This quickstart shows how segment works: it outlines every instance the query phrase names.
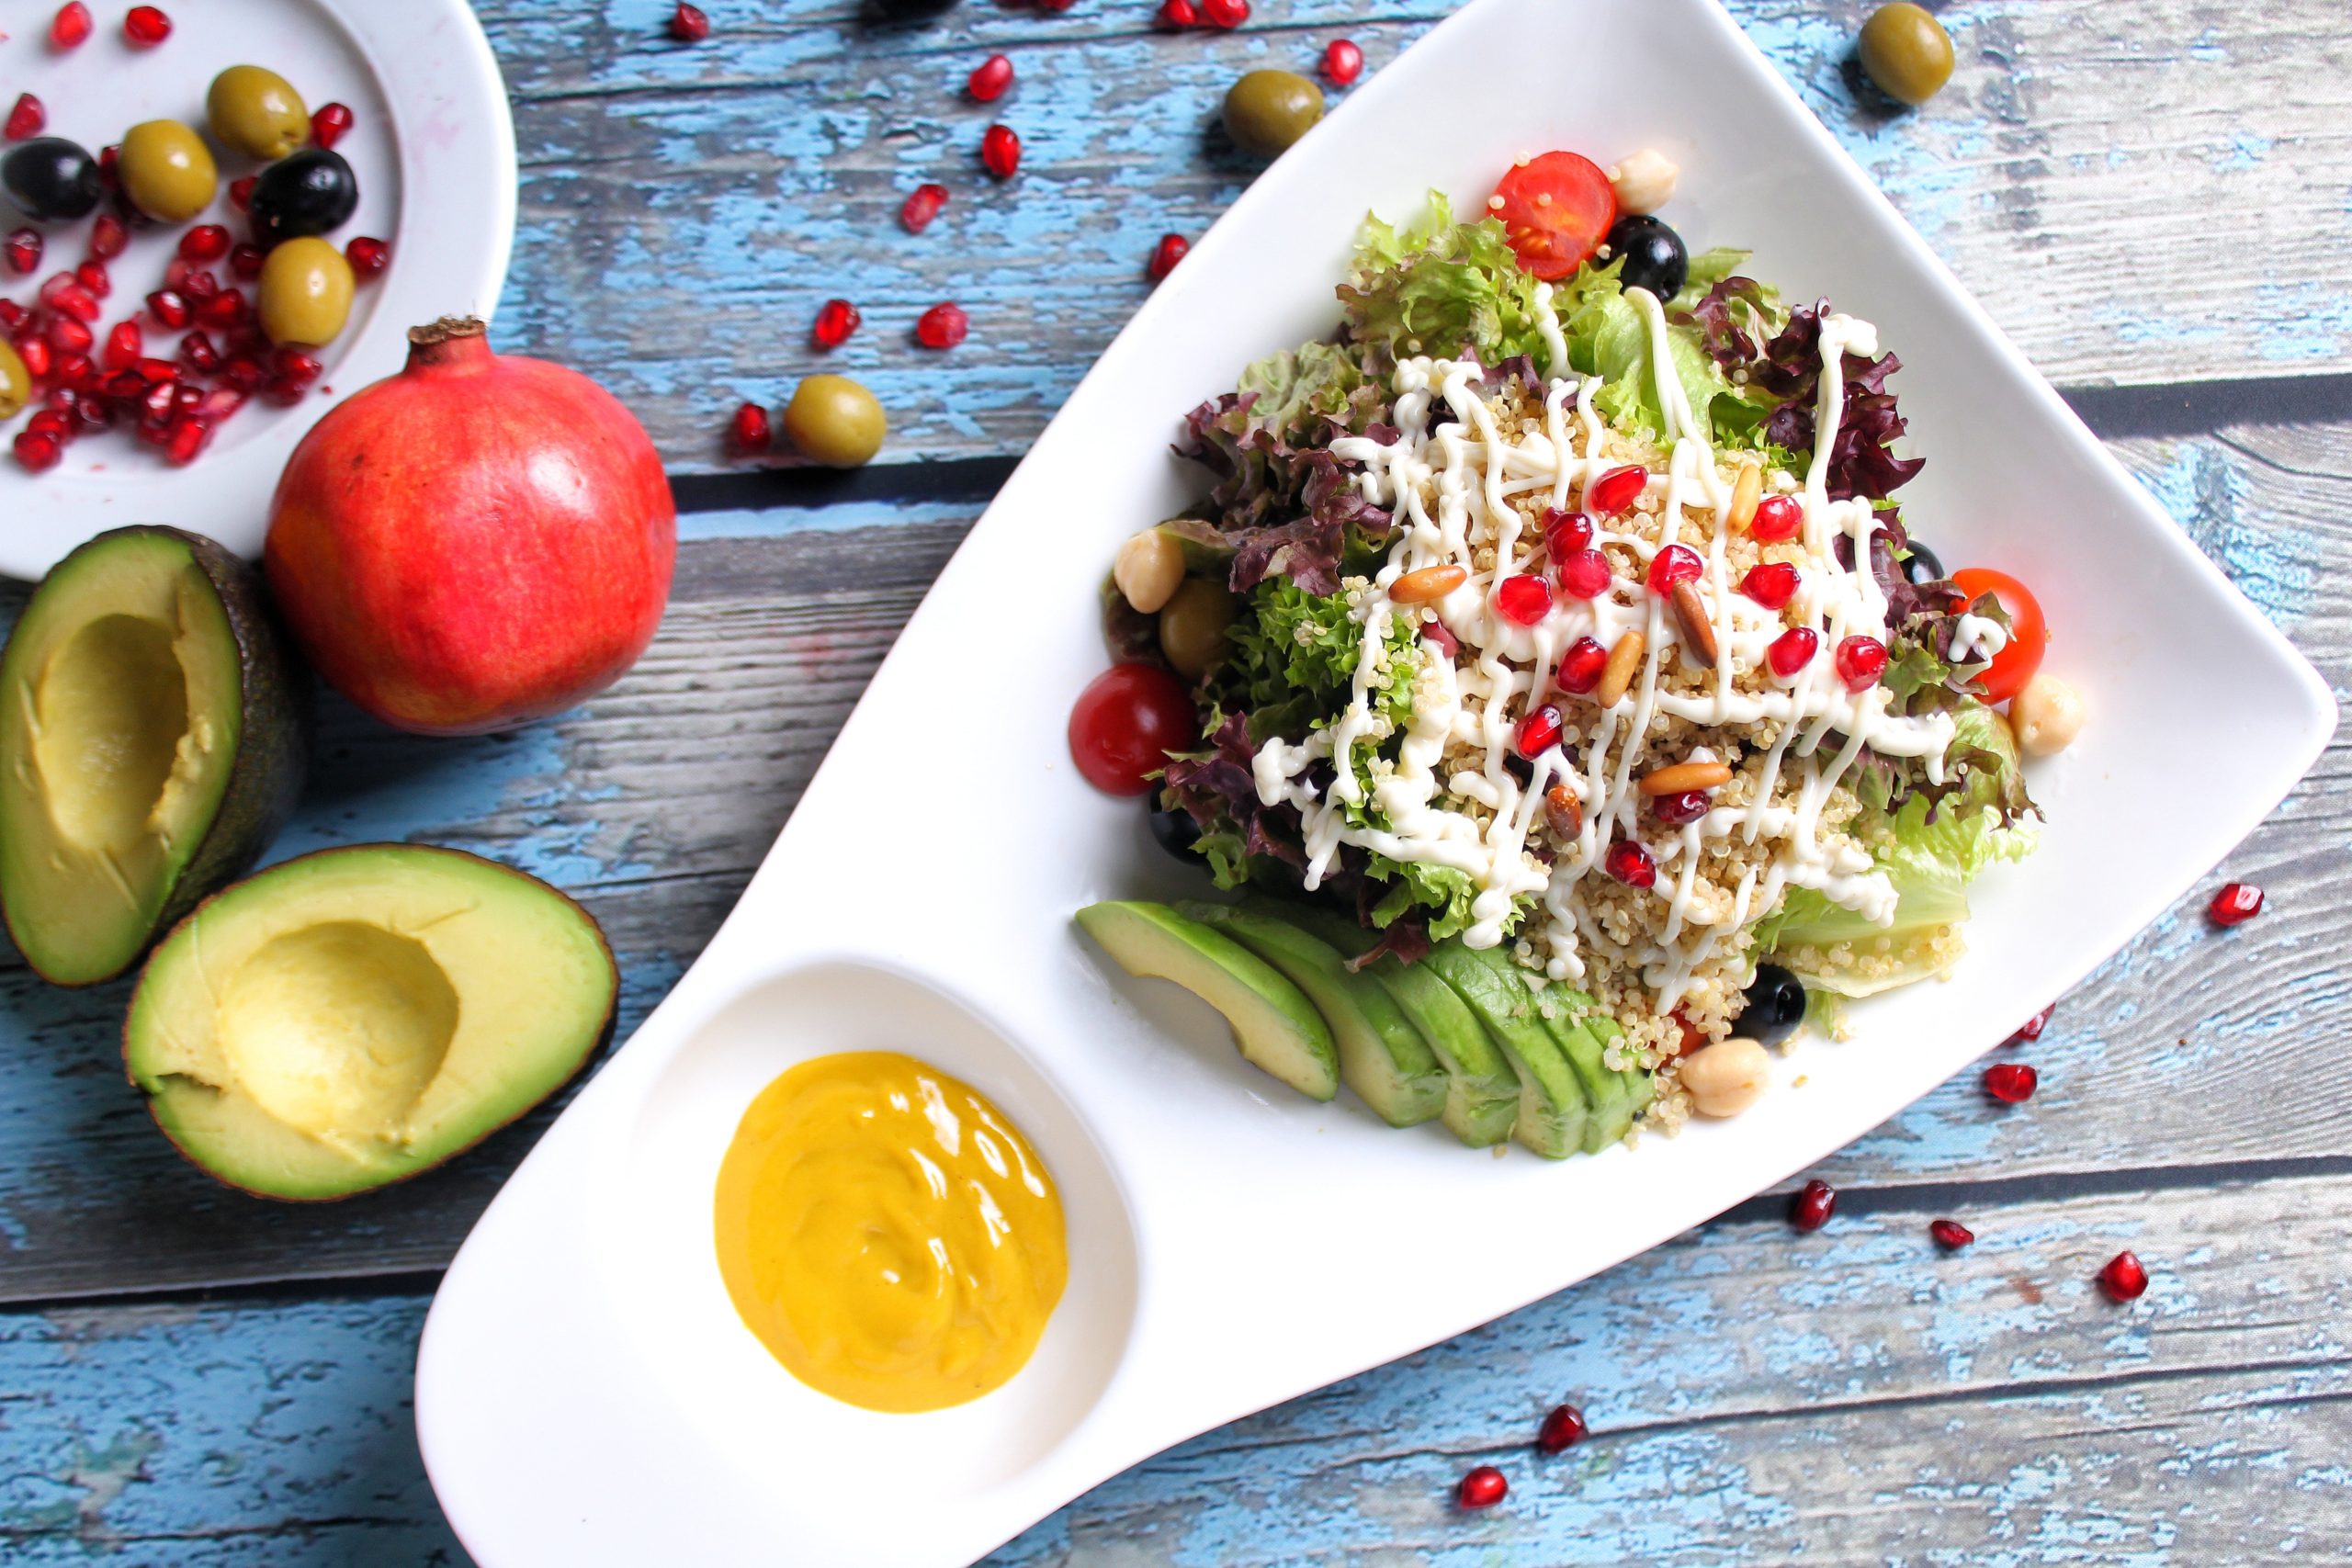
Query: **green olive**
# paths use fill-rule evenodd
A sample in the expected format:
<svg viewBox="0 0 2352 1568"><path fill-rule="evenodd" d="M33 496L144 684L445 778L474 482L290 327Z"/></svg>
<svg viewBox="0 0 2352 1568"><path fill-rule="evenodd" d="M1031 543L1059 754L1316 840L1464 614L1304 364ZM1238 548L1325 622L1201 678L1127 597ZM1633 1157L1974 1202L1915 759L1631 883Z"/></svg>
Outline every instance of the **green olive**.
<svg viewBox="0 0 2352 1568"><path fill-rule="evenodd" d="M1953 70L1954 57L1951 38L1936 18L1918 5L1900 0L1881 6L1866 20L1858 45L1860 62L1871 78L1891 96L1914 107L1926 102L1946 85Z"/></svg>
<svg viewBox="0 0 2352 1568"><path fill-rule="evenodd" d="M5 339L0 339L0 422L11 418L24 408L30 396L30 379L24 363L14 346Z"/></svg>
<svg viewBox="0 0 2352 1568"><path fill-rule="evenodd" d="M1320 87L1306 77L1284 70L1259 69L1242 75L1227 92L1223 104L1223 123L1232 141L1245 151L1271 159L1289 148L1323 117L1324 102Z"/></svg>
<svg viewBox="0 0 2352 1568"><path fill-rule="evenodd" d="M806 378L797 388L783 414L784 431L796 450L813 462L837 468L854 468L870 460L882 446L888 428L885 412L871 392L856 381L837 375L820 374Z"/></svg>
<svg viewBox="0 0 2352 1568"><path fill-rule="evenodd" d="M1223 662L1230 649L1226 633L1236 618L1236 598L1220 581L1207 578L1189 577L1159 614L1159 635L1162 652L1175 671L1189 681L1196 681Z"/></svg>
<svg viewBox="0 0 2352 1568"><path fill-rule="evenodd" d="M274 344L316 346L329 343L343 330L349 314L355 286L354 275L346 257L330 243L318 237L301 237L283 242L269 252L258 281L257 314L264 331Z"/></svg>
<svg viewBox="0 0 2352 1568"><path fill-rule="evenodd" d="M216 140L232 150L255 159L275 161L288 155L310 140L310 115L299 93L278 73L259 66L240 64L225 69L213 80L207 97L208 126Z"/></svg>
<svg viewBox="0 0 2352 1568"><path fill-rule="evenodd" d="M171 120L152 120L133 126L120 142L118 169L125 194L140 211L157 222L176 223L191 220L211 204L218 187L218 173L212 155L198 134L186 124Z"/></svg>

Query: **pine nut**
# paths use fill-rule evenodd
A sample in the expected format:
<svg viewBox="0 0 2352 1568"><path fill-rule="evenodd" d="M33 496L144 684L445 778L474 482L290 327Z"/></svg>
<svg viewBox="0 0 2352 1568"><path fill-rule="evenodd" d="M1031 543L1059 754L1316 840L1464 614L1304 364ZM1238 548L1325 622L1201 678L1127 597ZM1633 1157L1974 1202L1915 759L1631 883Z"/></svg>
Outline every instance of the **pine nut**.
<svg viewBox="0 0 2352 1568"><path fill-rule="evenodd" d="M1581 833L1583 816L1580 800L1566 784L1553 784L1546 792L1544 798L1547 821L1555 836L1564 841L1576 840Z"/></svg>
<svg viewBox="0 0 2352 1568"><path fill-rule="evenodd" d="M1694 586L1686 581L1675 585L1669 603L1683 641L1699 663L1712 665L1717 661L1718 650L1713 623Z"/></svg>
<svg viewBox="0 0 2352 1568"><path fill-rule="evenodd" d="M1135 535L1123 544L1114 559L1113 581L1132 607L1140 614L1156 615L1174 597L1184 580L1184 560L1182 544L1155 527Z"/></svg>
<svg viewBox="0 0 2352 1568"><path fill-rule="evenodd" d="M1467 572L1461 565L1449 563L1426 567L1403 574L1389 586L1388 596L1393 603L1403 604L1423 604L1442 599L1466 581Z"/></svg>
<svg viewBox="0 0 2352 1568"><path fill-rule="evenodd" d="M1762 495L1762 469L1759 462L1743 463L1735 483L1726 526L1733 535L1746 534L1752 522Z"/></svg>
<svg viewBox="0 0 2352 1568"><path fill-rule="evenodd" d="M1645 637L1640 630L1627 630L1618 640L1611 651L1600 680L1594 692L1594 699L1602 707L1611 706L1625 694L1646 650Z"/></svg>
<svg viewBox="0 0 2352 1568"><path fill-rule="evenodd" d="M1732 769L1723 762L1692 761L1672 764L1652 771L1639 780L1639 788L1645 795L1657 796L1713 789L1729 783L1733 776Z"/></svg>

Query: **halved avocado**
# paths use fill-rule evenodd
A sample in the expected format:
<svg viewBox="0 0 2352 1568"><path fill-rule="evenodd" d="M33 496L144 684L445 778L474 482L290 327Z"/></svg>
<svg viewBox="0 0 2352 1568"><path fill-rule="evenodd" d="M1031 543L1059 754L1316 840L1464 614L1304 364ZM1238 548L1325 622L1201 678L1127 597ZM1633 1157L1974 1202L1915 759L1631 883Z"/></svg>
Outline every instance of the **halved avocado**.
<svg viewBox="0 0 2352 1568"><path fill-rule="evenodd" d="M141 526L106 532L75 549L43 580L15 626L0 661L0 911L24 957L46 979L73 987L103 981L126 970L164 930L253 863L283 825L300 786L310 750L311 685L269 614L254 570L209 540L171 528Z"/></svg>
<svg viewBox="0 0 2352 1568"><path fill-rule="evenodd" d="M537 879L459 851L381 843L322 851L274 866L208 900L169 934L142 970L125 1027L125 1065L158 1124L189 1159L224 1182L264 1196L293 1200L334 1199L413 1176L458 1154L539 1103L582 1067L608 1032L618 982L614 962L598 925L577 903Z"/></svg>

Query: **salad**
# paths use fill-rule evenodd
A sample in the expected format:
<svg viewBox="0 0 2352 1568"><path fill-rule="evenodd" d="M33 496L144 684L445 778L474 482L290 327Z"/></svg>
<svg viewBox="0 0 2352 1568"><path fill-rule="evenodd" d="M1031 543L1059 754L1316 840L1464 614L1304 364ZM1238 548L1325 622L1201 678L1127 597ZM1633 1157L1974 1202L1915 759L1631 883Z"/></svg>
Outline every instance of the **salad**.
<svg viewBox="0 0 2352 1568"><path fill-rule="evenodd" d="M1454 1081L1499 1056L1489 1100L1516 1089L1509 1130L1548 1154L1747 1106L1770 1078L1767 1053L1807 1026L1836 1035L1842 1002L1947 973L1962 953L1968 883L1989 864L2029 853L2038 827L2019 754L2061 749L2082 722L2080 699L2041 667L2047 633L2031 591L1998 570L1947 570L1894 500L1917 471L1892 382L1900 364L1870 322L1758 281L1734 249L1692 254L1658 217L1676 170L1651 152L1606 170L1571 152L1517 161L1478 210L1460 214L1439 194L1414 223L1365 222L1329 336L1268 355L1187 417L1175 450L1206 476L1198 502L1125 543L1103 598L1115 666L1081 696L1070 728L1076 760L1098 784L1151 795L1155 832L1242 904L1097 906L1080 919L1131 969L1177 977L1225 1009L1246 1052L1313 1094L1345 1081L1392 1121L1444 1117L1467 1142L1494 1141L1499 1109L1477 1122ZM1442 1043L1431 978L1465 1004L1491 1054Z"/></svg>

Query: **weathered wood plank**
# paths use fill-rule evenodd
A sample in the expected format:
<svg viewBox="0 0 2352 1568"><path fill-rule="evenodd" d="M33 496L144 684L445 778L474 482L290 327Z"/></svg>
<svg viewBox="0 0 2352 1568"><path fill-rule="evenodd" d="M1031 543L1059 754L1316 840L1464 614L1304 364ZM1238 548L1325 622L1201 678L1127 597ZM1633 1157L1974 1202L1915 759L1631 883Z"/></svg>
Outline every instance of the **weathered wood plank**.
<svg viewBox="0 0 2352 1568"><path fill-rule="evenodd" d="M724 415L739 396L776 394L822 361L868 380L893 412L891 461L1020 451L1146 294L1142 263L1160 231L1200 232L1253 173L1207 130L1224 86L1238 71L1268 62L1308 70L1324 39L1346 31L1378 70L1451 6L1418 0L1372 15L1335 0L1271 0L1235 35L1168 37L1148 31L1150 0L1099 0L1062 15L970 5L933 28L864 28L849 6L811 1L718 13L718 35L692 51L662 40L642 11L577 0L480 7L514 86L524 168L522 228L503 330L602 377L646 417L674 466L718 467ZM1952 86L1922 114L1892 116L1857 93L1844 63L1865 0L1731 0L1733 14L2043 370L2060 382L2160 381L2342 368L2352 362L2352 313L2338 285L2352 231L2341 172L2352 162L2352 13L2335 0L2224 7L2199 0L2102 7L1985 0L1942 6L1961 55ZM950 297L972 312L972 342L943 356L910 345L914 315ZM978 135L1000 113L1027 141L1020 178L999 187L975 166ZM816 306L833 294L857 300L867 326L830 359L806 344ZM963 73L996 49L1015 60L1020 85L993 108L962 98ZM920 238L896 225L905 192L933 177L955 190L945 215Z"/></svg>

